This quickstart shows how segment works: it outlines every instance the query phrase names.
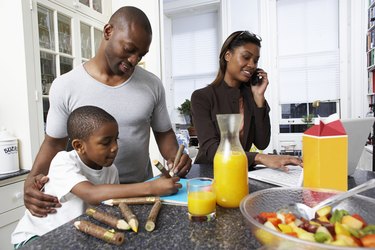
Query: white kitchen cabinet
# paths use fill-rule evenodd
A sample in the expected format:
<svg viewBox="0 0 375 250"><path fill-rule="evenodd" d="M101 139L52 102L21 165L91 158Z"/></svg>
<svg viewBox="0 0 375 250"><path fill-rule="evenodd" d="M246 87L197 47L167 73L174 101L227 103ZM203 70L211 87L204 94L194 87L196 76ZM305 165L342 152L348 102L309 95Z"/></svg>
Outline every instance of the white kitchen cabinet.
<svg viewBox="0 0 375 250"><path fill-rule="evenodd" d="M98 20L104 23L108 21L111 14L111 1L105 0L48 0L48 1L57 3L69 9L76 10L74 11L79 12L83 15L87 15L96 20Z"/></svg>
<svg viewBox="0 0 375 250"><path fill-rule="evenodd" d="M40 96L43 96L43 122L45 122L49 106L48 94L53 81L58 76L64 74L83 62L87 61L94 56L99 46L102 36L102 30L110 15L110 2L106 2L89 0L61 0L57 1L49 0L34 0L32 4L32 17L35 36L34 43L34 49L40 53L35 55L35 70L37 73L36 88L39 89L39 84L43 87ZM98 8L98 11L93 8ZM100 13L99 10L105 14Z"/></svg>
<svg viewBox="0 0 375 250"><path fill-rule="evenodd" d="M11 234L15 228L20 218L23 216L25 209L23 201L23 191L24 181L28 175L27 174L7 179L0 181L0 195L1 199L0 208L0 240L1 244L0 248L3 250L13 249L13 246L10 241Z"/></svg>

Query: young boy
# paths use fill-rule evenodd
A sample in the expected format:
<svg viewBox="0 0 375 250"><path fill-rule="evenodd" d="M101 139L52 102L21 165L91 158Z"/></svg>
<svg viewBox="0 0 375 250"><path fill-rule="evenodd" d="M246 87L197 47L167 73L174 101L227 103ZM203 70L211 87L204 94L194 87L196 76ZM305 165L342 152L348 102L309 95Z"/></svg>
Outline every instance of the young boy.
<svg viewBox="0 0 375 250"><path fill-rule="evenodd" d="M179 177L168 178L162 177L149 182L130 184L119 184L118 171L113 163L118 150L118 125L114 117L102 109L94 106L83 106L73 111L68 118L67 125L68 135L71 140L74 151L61 151L52 160L48 175L49 179L44 188L46 193L57 197L62 205L55 213L42 218L33 216L27 209L12 235L11 243L15 245L16 249L24 245L32 239L42 235L75 218L83 213L86 209L88 204L96 205L105 200L113 198L130 197L150 195L163 195L175 193L182 185L178 183Z"/></svg>

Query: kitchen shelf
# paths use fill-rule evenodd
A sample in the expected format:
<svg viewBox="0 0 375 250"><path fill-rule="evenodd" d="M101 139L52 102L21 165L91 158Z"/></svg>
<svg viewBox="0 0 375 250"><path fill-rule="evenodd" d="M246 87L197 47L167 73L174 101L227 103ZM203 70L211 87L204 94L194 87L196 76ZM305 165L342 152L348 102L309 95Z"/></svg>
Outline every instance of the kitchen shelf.
<svg viewBox="0 0 375 250"><path fill-rule="evenodd" d="M368 14L368 26L369 28L367 32L367 59L368 81L368 92L367 97L370 109L375 116L375 57L375 0L369 1ZM375 125L374 123L372 134L372 140L369 141L373 144L366 147L372 147L372 151L375 151ZM372 170L375 171L375 154L372 154Z"/></svg>

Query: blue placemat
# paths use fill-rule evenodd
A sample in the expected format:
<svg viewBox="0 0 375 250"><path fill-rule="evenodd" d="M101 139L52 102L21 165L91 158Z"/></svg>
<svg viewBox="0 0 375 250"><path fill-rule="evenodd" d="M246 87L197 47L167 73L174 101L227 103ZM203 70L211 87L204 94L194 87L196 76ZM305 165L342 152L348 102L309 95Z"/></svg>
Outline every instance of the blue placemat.
<svg viewBox="0 0 375 250"><path fill-rule="evenodd" d="M178 192L172 195L160 196L162 203L167 204L176 205L187 206L187 183L188 179L182 178L181 178L179 182L181 185L182 183L182 188L179 189ZM152 180L160 177L158 176L155 177L149 180Z"/></svg>

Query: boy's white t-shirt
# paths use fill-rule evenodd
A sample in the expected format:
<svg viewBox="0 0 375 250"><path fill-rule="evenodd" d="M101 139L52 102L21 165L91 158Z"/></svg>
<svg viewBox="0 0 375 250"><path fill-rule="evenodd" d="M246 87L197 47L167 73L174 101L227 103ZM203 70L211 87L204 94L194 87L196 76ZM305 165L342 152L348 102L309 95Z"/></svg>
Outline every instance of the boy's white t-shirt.
<svg viewBox="0 0 375 250"><path fill-rule="evenodd" d="M48 176L49 180L45 187L45 193L50 194L58 198L62 206L61 208L56 208L57 213L50 214L46 217L40 218L34 216L26 209L25 214L19 222L15 230L12 234L11 239L12 244L17 244L27 240L36 235L40 236L83 214L87 207L85 202L70 192L73 187L77 184L84 181L88 181L94 184L119 184L119 178L117 168L113 165L109 167L104 167L100 170L95 170L88 167L82 162L75 150L69 152L61 151L55 156L51 163Z"/></svg>

